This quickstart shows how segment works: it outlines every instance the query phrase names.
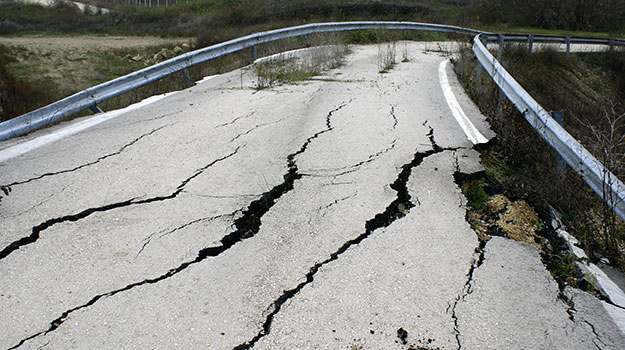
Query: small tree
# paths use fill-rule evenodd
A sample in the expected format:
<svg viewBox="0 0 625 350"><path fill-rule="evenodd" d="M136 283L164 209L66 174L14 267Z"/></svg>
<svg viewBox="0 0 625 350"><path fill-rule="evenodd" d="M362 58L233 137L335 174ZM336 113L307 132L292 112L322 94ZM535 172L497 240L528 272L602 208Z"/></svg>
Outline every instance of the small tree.
<svg viewBox="0 0 625 350"><path fill-rule="evenodd" d="M625 114L618 115L615 111L613 103L609 111L604 111L604 121L603 125L594 125L587 123L582 124L589 129L592 135L589 145L596 157L600 160L604 167L602 176L603 184L603 198L600 216L600 221L596 223L598 232L604 247L604 251L610 259L618 260L621 254L620 247L622 239L619 227L619 220L613 208L620 204L620 198L614 196L611 190L612 185L618 180L617 176L622 175L625 169ZM592 242L586 239L586 244L592 247Z"/></svg>

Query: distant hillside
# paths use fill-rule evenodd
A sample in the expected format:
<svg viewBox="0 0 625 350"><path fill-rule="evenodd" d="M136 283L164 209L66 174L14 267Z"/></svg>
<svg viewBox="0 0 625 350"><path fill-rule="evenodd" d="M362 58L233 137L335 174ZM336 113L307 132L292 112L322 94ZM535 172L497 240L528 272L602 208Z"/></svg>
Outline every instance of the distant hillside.
<svg viewBox="0 0 625 350"><path fill-rule="evenodd" d="M131 0L81 0L87 3L112 11L81 11L68 3L56 2L50 8L10 0L0 2L0 35L34 32L73 33L96 33L133 35L184 36L196 36L201 44L210 44L258 31L298 24L316 22L354 20L397 20L452 24L479 28L500 29L524 27L547 29L598 31L616 34L625 32L625 0L569 0L529 0L525 1L503 0L428 0L417 1L397 0L380 1L368 0L263 0L140 0L138 6ZM55 0L28 0L49 2Z"/></svg>

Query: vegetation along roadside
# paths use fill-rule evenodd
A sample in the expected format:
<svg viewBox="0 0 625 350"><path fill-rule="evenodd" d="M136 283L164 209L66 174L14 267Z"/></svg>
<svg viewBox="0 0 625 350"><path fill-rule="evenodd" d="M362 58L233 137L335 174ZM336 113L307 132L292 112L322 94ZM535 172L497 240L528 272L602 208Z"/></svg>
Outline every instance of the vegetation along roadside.
<svg viewBox="0 0 625 350"><path fill-rule="evenodd" d="M536 208L537 216L526 220L525 227L534 233L525 236L530 244L542 246L543 258L556 278L569 284L583 283L585 289L592 288L585 275L573 279L575 258L559 251L561 244L549 227L551 206L561 213L570 230L580 241L593 262L607 261L623 270L625 266L625 225L605 203L571 170L557 165L557 155L538 135L511 103L500 97L498 89L486 73L477 76L477 63L468 45L459 54L455 66L456 71L466 89L485 115L497 136L497 140L482 151L482 160L487 170L482 178L463 184L471 207L467 218L474 227L481 227L484 235L501 234L501 225L513 222L504 218L507 211L526 202ZM625 73L625 52L618 51L572 54L568 56L549 47L530 53L526 45L507 45L502 58L511 73L546 110L563 111L565 128L614 173L622 179L625 174L624 156L625 152L625 86L623 80Z"/></svg>

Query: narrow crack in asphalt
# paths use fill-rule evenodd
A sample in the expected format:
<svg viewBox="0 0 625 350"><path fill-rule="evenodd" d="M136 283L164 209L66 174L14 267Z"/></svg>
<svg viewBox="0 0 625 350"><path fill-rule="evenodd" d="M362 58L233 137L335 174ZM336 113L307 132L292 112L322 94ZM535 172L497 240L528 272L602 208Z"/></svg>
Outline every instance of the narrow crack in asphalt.
<svg viewBox="0 0 625 350"><path fill-rule="evenodd" d="M452 306L451 303L447 309L447 313L449 313L451 308L451 317L454 323L454 329L456 341L458 346L458 350L462 350L462 346L460 338L460 332L458 318L456 312L456 308L461 301L464 301L467 295L471 294L473 291L472 289L473 277L475 270L479 268L482 264L484 260L484 256L485 252L484 250L486 243L485 241L480 241L479 245L476 249L474 256L474 261L471 265L467 274L467 280L464 285L461 293L456 298Z"/></svg>
<svg viewBox="0 0 625 350"><path fill-rule="evenodd" d="M390 186L397 194L396 199L391 202L382 213L379 213L365 223L365 231L355 238L346 242L334 252L326 259L313 265L305 276L305 280L292 289L285 291L276 299L271 303L267 310L271 310L266 317L261 329L253 338L246 342L240 344L233 348L233 350L242 350L251 349L261 339L270 334L272 323L274 318L280 311L285 303L296 296L304 287L313 282L315 276L322 267L336 260L351 247L356 246L366 239L377 229L387 227L397 220L405 216L415 205L411 200L411 196L407 187L407 183L411 174L413 169L417 167L428 157L444 151L445 150L437 145L434 139L434 132L431 127L428 136L432 143L432 149L424 152L416 152L413 159L408 163L403 165L396 179Z"/></svg>
<svg viewBox="0 0 625 350"><path fill-rule="evenodd" d="M291 116L287 116L274 121L265 123L261 123L256 125L250 129L238 134L230 140L231 143L235 141L241 137L249 134L255 130L262 127L277 124L281 122L286 119L291 118Z"/></svg>
<svg viewBox="0 0 625 350"><path fill-rule="evenodd" d="M357 192L354 193L348 196L338 199L337 199L330 203L324 206L317 208L316 211L320 212L320 211L329 209L331 207L356 196L357 194ZM324 212L324 214L322 214L322 217L326 215L327 212Z"/></svg>
<svg viewBox="0 0 625 350"><path fill-rule="evenodd" d="M153 134L158 131L174 124L168 124L154 129L147 133L141 135L130 142L124 145L116 151L105 155L100 157L93 161L83 164L71 169L66 169L54 172L48 172L35 177L20 181L16 181L12 183L4 186L7 187L12 187L24 184L44 178L49 176L53 176L68 173L74 172L83 168L94 165L106 159L120 154L127 148L133 145L142 139Z"/></svg>
<svg viewBox="0 0 625 350"><path fill-rule="evenodd" d="M166 230L162 230L151 234L143 240L142 246L136 255L137 259L139 256L152 241L152 239L157 235L156 239L160 239L167 236L191 226L192 226L201 222L210 222L222 218L228 217L232 218L242 210L237 210L232 213L218 215L210 217L199 218L178 226L172 229Z"/></svg>
<svg viewBox="0 0 625 350"><path fill-rule="evenodd" d="M599 342L605 347L606 345L600 338L599 334L598 334L594 325L588 321L587 320L583 320L583 322L587 324L591 327L591 331L592 331L594 335L596 340ZM593 340L593 343L598 349L602 350L603 348Z"/></svg>
<svg viewBox="0 0 625 350"><path fill-rule="evenodd" d="M41 232L57 224L68 222L75 222L85 218L95 213L104 212L119 208L135 205L139 205L168 200L176 198L184 189L188 183L216 163L223 161L237 154L239 150L242 146L239 146L231 153L223 157L214 160L203 167L196 170L194 174L183 181L176 189L173 193L165 196L160 196L144 199L133 198L123 201L96 207L86 209L78 213L51 219L44 222L32 228L32 232L29 236L23 237L11 243L0 251L0 260L5 258L15 251L25 246L36 242L40 237Z"/></svg>
<svg viewBox="0 0 625 350"><path fill-rule="evenodd" d="M235 123L239 120L248 118L253 116L256 112L256 110L255 110L250 113L243 116L240 116L236 118L229 122L224 123L216 126L215 129L231 125Z"/></svg>
<svg viewBox="0 0 625 350"><path fill-rule="evenodd" d="M18 217L25 214L29 213L46 203L52 198L59 194L59 193L63 193L67 188L69 186L63 186L58 191L54 193L49 195L42 200L38 203L30 207L30 208L15 214L3 216L0 216L1 218L5 219Z"/></svg>
<svg viewBox="0 0 625 350"><path fill-rule="evenodd" d="M391 109L390 114L391 118L395 121L394 122L392 126L392 129L395 131L398 124L398 120L395 114L395 111L396 105L391 105Z"/></svg>
<svg viewBox="0 0 625 350"><path fill-rule="evenodd" d="M461 336L458 317L456 313L456 309L459 303L464 301L467 296L473 292L473 280L475 271L482 266L485 256L485 247L488 241L479 240L479 244L475 249L473 262L470 267L467 273L467 279L460 293L454 301L453 305L450 303L445 313L450 313L451 308L451 315L454 325L454 330L456 342L459 350L462 349ZM460 171L460 165L457 152L458 148L454 154L455 170L453 175L454 181L459 188L461 188L461 182L466 178L470 178L472 175L465 174ZM467 206L465 213L465 219L468 222L469 211ZM462 205L462 198L461 200L461 207ZM427 121L423 124L426 125Z"/></svg>
<svg viewBox="0 0 625 350"><path fill-rule="evenodd" d="M310 143L321 135L333 130L331 123L331 116L349 104L351 100L328 112L326 119L326 128L316 133L307 139L298 151L287 156L288 171L284 176L284 182L276 186L269 191L264 193L260 198L252 202L239 218L234 221L236 230L223 237L220 241L221 246L202 248L194 260L185 262L160 276L133 283L116 290L95 296L85 304L75 307L64 312L56 319L51 322L49 328L23 339L19 343L7 350L17 349L26 342L39 336L48 334L54 331L74 312L91 306L104 297L109 297L146 284L154 284L171 277L185 270L190 266L201 262L210 257L215 257L226 251L238 243L255 235L260 229L262 216L274 205L279 198L293 189L294 182L302 177L298 172L295 158L306 151ZM202 172L197 173L185 180L171 196L172 198L182 192L186 184ZM219 160L224 160L237 153L240 146L234 152ZM134 204L139 203L130 200L122 203ZM218 161L218 159L202 169L204 170ZM234 216L236 212L229 214ZM155 200L144 200L143 202ZM168 199L164 197L157 197Z"/></svg>
<svg viewBox="0 0 625 350"><path fill-rule="evenodd" d="M363 165L370 163L381 156L391 151L395 148L398 138L394 138L390 146L375 153L370 155L367 159L351 165L337 168L329 168L315 169L316 171L325 172L330 172L343 171L341 172L330 175L335 179L338 177L346 175L354 172ZM398 120L395 114L395 105L391 105L391 110L389 114L393 120L392 130L396 130L398 124ZM320 177L325 177L329 175L303 174L302 174L303 176Z"/></svg>
<svg viewBox="0 0 625 350"><path fill-rule="evenodd" d="M359 162L345 167L338 168L320 169L317 170L321 171L335 171L346 170L341 172L330 175L335 179L338 177L346 175L357 171L360 167L364 165L372 162L381 156L389 152L394 149L398 140L396 137L392 142L390 146L371 155L365 160ZM320 177L324 177L328 175L320 175L304 174L307 176Z"/></svg>

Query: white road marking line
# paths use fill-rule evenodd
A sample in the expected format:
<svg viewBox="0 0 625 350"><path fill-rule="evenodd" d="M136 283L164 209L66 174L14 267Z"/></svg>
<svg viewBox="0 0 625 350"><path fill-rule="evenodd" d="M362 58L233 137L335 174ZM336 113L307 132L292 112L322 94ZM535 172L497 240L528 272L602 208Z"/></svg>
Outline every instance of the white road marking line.
<svg viewBox="0 0 625 350"><path fill-rule="evenodd" d="M196 82L195 84L198 85L214 78L220 76L218 75L209 75L211 76L207 76Z"/></svg>
<svg viewBox="0 0 625 350"><path fill-rule="evenodd" d="M439 78L441 87L448 105L451 110L454 117L470 141L474 144L488 143L488 139L482 135L465 114L458 102L450 86L446 70L449 62L450 61L446 60L439 65Z"/></svg>
<svg viewBox="0 0 625 350"><path fill-rule="evenodd" d="M142 101L121 109L99 114L80 122L75 123L69 126L49 134L41 136L31 140L0 150L0 163L21 155L38 148L97 125L144 106L148 105L178 92L172 92L164 94L150 97Z"/></svg>

